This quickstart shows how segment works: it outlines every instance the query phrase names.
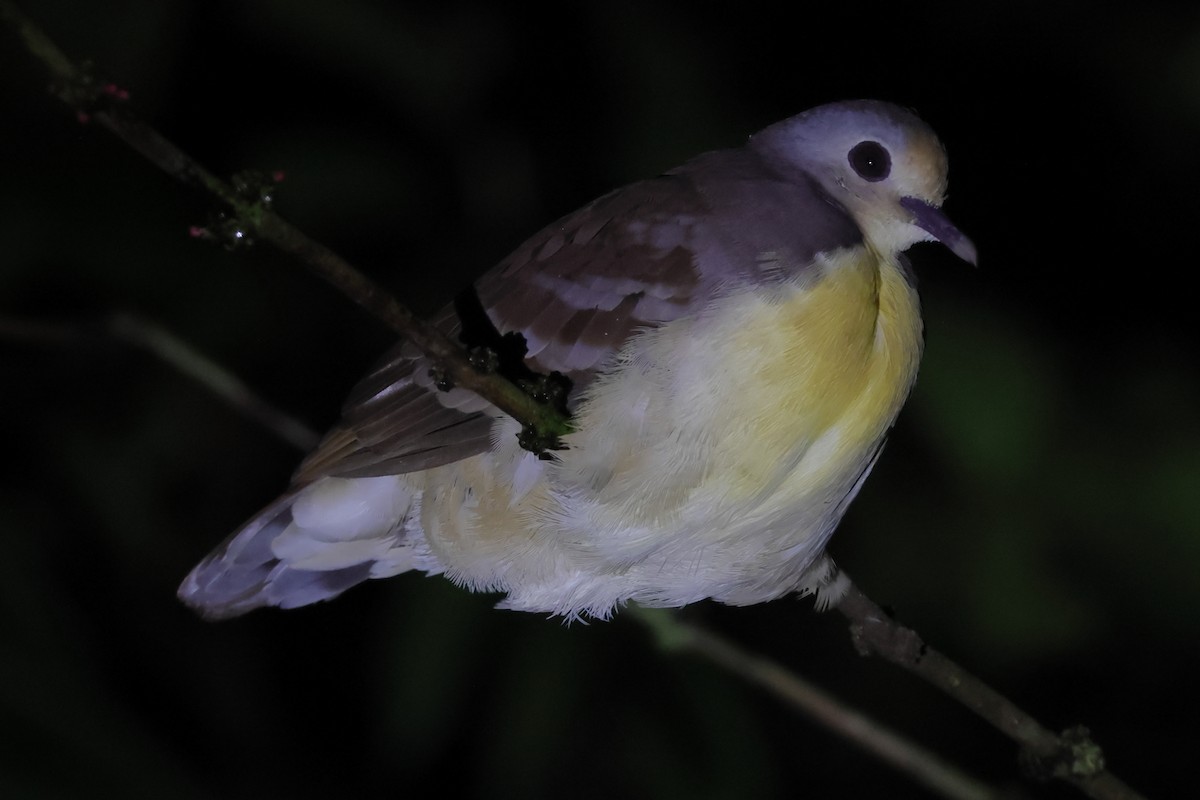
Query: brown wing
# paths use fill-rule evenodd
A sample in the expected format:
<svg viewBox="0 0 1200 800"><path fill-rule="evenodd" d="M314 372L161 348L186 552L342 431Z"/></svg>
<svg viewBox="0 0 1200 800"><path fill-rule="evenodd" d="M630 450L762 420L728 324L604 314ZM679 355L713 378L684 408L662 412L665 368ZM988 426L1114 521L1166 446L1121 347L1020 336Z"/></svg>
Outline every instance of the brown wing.
<svg viewBox="0 0 1200 800"><path fill-rule="evenodd" d="M528 349L527 360L539 371L557 370L584 384L637 328L670 321L692 310L699 294L704 294L699 255L703 226L711 211L688 177L668 175L642 182L606 196L542 231L476 283L482 306L501 331L521 331Z"/></svg>
<svg viewBox="0 0 1200 800"><path fill-rule="evenodd" d="M539 372L560 371L573 380L577 394L634 331L698 312L722 291L740 282L771 280L807 267L817 252L857 241L860 235L847 216L807 181L781 178L749 150L709 153L668 174L615 191L543 229L475 283L479 304L499 333L520 332L526 340L528 365ZM413 346L404 342L393 349L353 391L345 407L343 420L304 462L294 479L299 484L327 475L350 477L401 473L434 467L477 454L490 447L491 406L466 390L438 391L429 375L429 361ZM460 335L462 327L454 308L446 308L435 322L451 337Z"/></svg>

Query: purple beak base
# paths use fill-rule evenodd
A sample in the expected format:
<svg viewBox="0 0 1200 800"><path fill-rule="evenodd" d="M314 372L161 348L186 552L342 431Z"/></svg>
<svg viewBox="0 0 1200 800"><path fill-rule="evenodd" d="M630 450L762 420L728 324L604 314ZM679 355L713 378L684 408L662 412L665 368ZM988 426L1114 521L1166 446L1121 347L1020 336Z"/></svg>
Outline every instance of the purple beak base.
<svg viewBox="0 0 1200 800"><path fill-rule="evenodd" d="M913 223L927 232L960 258L973 265L977 265L977 253L975 245L960 231L955 226L941 210L919 199L911 197L905 197L900 200L901 205L913 214Z"/></svg>

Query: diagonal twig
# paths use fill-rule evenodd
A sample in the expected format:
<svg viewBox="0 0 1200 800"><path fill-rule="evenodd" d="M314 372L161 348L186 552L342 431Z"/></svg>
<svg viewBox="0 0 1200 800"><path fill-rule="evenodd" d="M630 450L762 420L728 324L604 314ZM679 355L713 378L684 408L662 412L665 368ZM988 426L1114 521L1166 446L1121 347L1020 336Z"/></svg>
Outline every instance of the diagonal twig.
<svg viewBox="0 0 1200 800"><path fill-rule="evenodd" d="M938 651L928 646L914 630L898 623L853 583L836 608L849 620L852 640L860 654L878 656L921 677L973 711L1021 746L1021 763L1026 772L1039 779L1057 778L1073 784L1090 797L1106 800L1136 800L1142 796L1106 769L1101 748L1092 741L1086 728L1077 726L1057 735L980 679Z"/></svg>
<svg viewBox="0 0 1200 800"><path fill-rule="evenodd" d="M820 724L940 795L951 800L995 800L1001 793L958 769L935 754L909 740L875 720L851 708L773 660L747 651L710 630L682 620L669 610L631 606L626 609L650 629L663 649L693 653L712 662L721 668L761 688Z"/></svg>
<svg viewBox="0 0 1200 800"><path fill-rule="evenodd" d="M44 32L8 0L0 0L0 18L14 30L28 51L44 65L51 75L53 92L80 117L99 124L177 180L206 192L231 209L239 233L268 243L293 256L406 339L410 340L434 361L440 373L454 385L471 390L531 429L536 449L554 449L559 437L570 430L569 422L552 404L542 403L502 376L480 371L469 362L458 345L433 326L420 319L377 284L328 247L314 240L270 210L262 195L218 178L152 127L132 116L125 105L125 92L99 83L73 63Z"/></svg>
<svg viewBox="0 0 1200 800"><path fill-rule="evenodd" d="M319 435L292 415L271 404L234 374L162 326L130 313L117 313L97 322L62 322L0 315L0 340L70 348L87 347L110 342L119 342L147 352L178 372L194 380L236 410L257 422L281 440L303 452L310 450L319 442Z"/></svg>

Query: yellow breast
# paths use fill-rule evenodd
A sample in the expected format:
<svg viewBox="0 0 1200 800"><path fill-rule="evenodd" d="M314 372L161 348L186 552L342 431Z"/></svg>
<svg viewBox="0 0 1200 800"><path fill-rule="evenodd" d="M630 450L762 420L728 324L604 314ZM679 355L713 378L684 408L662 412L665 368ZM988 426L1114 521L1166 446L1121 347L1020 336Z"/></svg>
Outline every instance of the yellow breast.
<svg viewBox="0 0 1200 800"><path fill-rule="evenodd" d="M736 463L737 483L744 491L754 493L787 480L783 473L802 466L809 489L818 490L824 479L840 485L837 475L861 470L896 417L914 381L922 347L922 331L917 294L896 263L880 260L869 248L845 251L824 261L820 280L785 291L779 298L748 311L730 342L730 359L741 353L737 372L741 393L730 406L735 443L740 430L740 452L729 453Z"/></svg>

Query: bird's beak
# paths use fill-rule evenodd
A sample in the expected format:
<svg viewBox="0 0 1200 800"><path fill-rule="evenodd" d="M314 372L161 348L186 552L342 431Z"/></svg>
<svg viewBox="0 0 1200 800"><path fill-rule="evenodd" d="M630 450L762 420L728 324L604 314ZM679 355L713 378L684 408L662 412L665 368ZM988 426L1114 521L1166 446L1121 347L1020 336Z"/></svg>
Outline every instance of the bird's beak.
<svg viewBox="0 0 1200 800"><path fill-rule="evenodd" d="M912 223L926 231L935 240L943 244L957 256L973 265L977 265L977 253L975 245L958 229L940 209L914 197L902 197L899 203L913 215Z"/></svg>

